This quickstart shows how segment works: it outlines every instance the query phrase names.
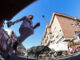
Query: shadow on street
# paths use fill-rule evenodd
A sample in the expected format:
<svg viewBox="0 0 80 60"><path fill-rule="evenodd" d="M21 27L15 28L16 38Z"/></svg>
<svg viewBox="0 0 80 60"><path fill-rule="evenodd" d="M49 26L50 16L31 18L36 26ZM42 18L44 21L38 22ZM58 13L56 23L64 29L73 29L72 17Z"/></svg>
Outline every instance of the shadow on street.
<svg viewBox="0 0 80 60"><path fill-rule="evenodd" d="M15 56L11 56L9 60L36 60L34 59L27 58Z"/></svg>

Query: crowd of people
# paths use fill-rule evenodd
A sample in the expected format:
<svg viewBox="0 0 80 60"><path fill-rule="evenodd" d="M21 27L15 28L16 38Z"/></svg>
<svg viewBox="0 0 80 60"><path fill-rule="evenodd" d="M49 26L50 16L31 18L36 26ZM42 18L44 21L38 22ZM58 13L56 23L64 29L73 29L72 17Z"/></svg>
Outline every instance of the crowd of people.
<svg viewBox="0 0 80 60"><path fill-rule="evenodd" d="M48 52L50 53L45 53L41 55L43 58L46 58L46 60L52 59L53 60L59 56L64 56L62 57L66 56L64 57L68 56L72 56L77 53L80 52L80 41L75 42L73 41L67 41L68 45L68 50L56 51L54 49L50 51ZM57 48L57 47L56 46L56 48Z"/></svg>

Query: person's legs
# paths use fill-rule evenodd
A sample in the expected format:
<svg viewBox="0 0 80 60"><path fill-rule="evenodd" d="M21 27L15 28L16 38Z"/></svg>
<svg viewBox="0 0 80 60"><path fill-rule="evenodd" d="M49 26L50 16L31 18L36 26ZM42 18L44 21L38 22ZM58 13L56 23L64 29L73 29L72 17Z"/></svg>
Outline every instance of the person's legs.
<svg viewBox="0 0 80 60"><path fill-rule="evenodd" d="M12 48L16 51L17 51L17 47L19 43L17 41L15 42L14 43Z"/></svg>
<svg viewBox="0 0 80 60"><path fill-rule="evenodd" d="M25 29L25 28L20 32L20 36L16 39L18 40L13 44L13 49L17 50L18 43L19 44L20 44L28 37L33 34L33 30L29 29Z"/></svg>
<svg viewBox="0 0 80 60"><path fill-rule="evenodd" d="M26 30L25 29L17 39L18 42L21 43L28 37L33 34L33 30L29 29Z"/></svg>

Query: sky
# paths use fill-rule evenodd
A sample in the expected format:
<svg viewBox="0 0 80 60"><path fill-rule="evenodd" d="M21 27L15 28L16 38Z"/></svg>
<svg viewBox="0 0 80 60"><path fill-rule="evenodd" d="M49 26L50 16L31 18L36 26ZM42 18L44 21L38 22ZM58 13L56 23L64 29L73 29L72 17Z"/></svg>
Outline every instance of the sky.
<svg viewBox="0 0 80 60"><path fill-rule="evenodd" d="M10 20L12 21L16 21L18 19L22 18L24 16L33 15L34 17L33 21L33 25L34 25L38 22L40 22L40 27L39 27L34 30L34 34L30 36L27 38L26 39L22 44L24 45L26 49L28 49L32 47L33 46L37 46L41 44L41 41L45 31L46 24L50 24L49 23L51 19L52 14L53 12L57 12L68 15L73 17L77 17L80 18L80 0L37 0L37 1L33 3L27 7L26 7L17 14ZM7 24L4 24L4 28L7 29L12 29L18 37L19 35L19 28L22 22L20 22L14 25L9 28L5 25ZM41 17L44 15L45 17L45 19Z"/></svg>

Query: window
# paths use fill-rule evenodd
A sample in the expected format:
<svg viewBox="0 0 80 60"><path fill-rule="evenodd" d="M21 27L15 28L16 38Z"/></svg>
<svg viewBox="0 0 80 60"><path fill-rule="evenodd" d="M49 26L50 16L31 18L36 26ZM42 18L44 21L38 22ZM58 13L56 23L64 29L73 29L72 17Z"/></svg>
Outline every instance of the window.
<svg viewBox="0 0 80 60"><path fill-rule="evenodd" d="M58 38L60 36L58 35L55 37Z"/></svg>
<svg viewBox="0 0 80 60"><path fill-rule="evenodd" d="M51 44L53 41L50 41Z"/></svg>
<svg viewBox="0 0 80 60"><path fill-rule="evenodd" d="M78 35L79 37L80 40L80 34Z"/></svg>
<svg viewBox="0 0 80 60"><path fill-rule="evenodd" d="M60 30L59 30L60 32L62 31Z"/></svg>
<svg viewBox="0 0 80 60"><path fill-rule="evenodd" d="M48 36L45 41L46 44L48 40Z"/></svg>
<svg viewBox="0 0 80 60"><path fill-rule="evenodd" d="M55 26L54 31L56 28Z"/></svg>
<svg viewBox="0 0 80 60"><path fill-rule="evenodd" d="M52 32L49 33L52 34Z"/></svg>
<svg viewBox="0 0 80 60"><path fill-rule="evenodd" d="M78 22L75 24L77 28L78 26L79 28L79 23Z"/></svg>
<svg viewBox="0 0 80 60"><path fill-rule="evenodd" d="M74 25L75 24L71 24L73 28Z"/></svg>
<svg viewBox="0 0 80 60"><path fill-rule="evenodd" d="M56 26L53 30L53 34L55 32L56 28Z"/></svg>
<svg viewBox="0 0 80 60"><path fill-rule="evenodd" d="M76 24L76 27L78 27L80 26Z"/></svg>

